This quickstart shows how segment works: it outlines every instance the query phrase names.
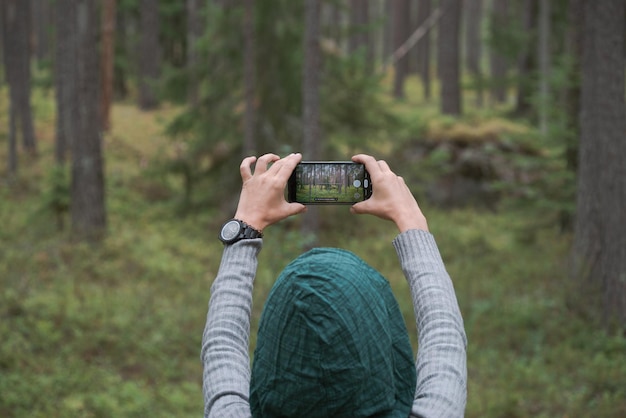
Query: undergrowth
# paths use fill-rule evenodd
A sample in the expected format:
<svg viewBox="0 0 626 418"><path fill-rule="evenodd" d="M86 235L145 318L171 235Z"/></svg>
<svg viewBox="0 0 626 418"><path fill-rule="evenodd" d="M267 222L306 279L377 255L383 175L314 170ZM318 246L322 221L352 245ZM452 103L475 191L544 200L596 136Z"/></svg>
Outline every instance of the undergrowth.
<svg viewBox="0 0 626 418"><path fill-rule="evenodd" d="M212 207L181 217L176 210L181 185L173 178L152 174L150 162L171 152L161 133L162 123L176 111L167 107L155 113L139 113L131 104L115 106L113 133L105 138L109 232L101 246L75 242L68 231L58 231L55 214L41 210L47 203L46 173L51 171L53 118L38 119L37 130L43 136L39 161L22 161L17 181L0 187L0 417L190 417L202 414L200 345L212 280L218 269L222 248L216 237L218 227L227 215ZM422 203L456 289L468 336L469 395L466 417L618 417L626 415L626 339L603 332L595 321L579 316L566 302L565 260L571 238L553 226L537 222L537 212L510 206L496 212L462 209L443 211ZM396 233L392 224L375 218L349 215L347 207L322 209L323 228L318 238L320 245L343 247L359 255L384 274L392 284L417 350L412 306L391 242ZM254 350L256 326L264 300L280 270L310 242L299 233L299 220L295 217L267 229L255 287L251 343ZM581 294L577 303L586 304L586 295ZM6 146L1 146L0 157L4 160ZM409 167L393 167L400 174Z"/></svg>

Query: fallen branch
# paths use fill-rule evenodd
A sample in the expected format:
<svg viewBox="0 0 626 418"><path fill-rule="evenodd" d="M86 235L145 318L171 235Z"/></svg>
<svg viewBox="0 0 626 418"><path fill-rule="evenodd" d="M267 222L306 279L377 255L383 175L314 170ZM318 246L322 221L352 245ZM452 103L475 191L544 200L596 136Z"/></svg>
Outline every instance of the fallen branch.
<svg viewBox="0 0 626 418"><path fill-rule="evenodd" d="M413 46L434 26L444 13L444 11L437 7L431 14L413 33L388 59L384 62L381 70L384 72L388 67L395 64L399 60L406 55Z"/></svg>

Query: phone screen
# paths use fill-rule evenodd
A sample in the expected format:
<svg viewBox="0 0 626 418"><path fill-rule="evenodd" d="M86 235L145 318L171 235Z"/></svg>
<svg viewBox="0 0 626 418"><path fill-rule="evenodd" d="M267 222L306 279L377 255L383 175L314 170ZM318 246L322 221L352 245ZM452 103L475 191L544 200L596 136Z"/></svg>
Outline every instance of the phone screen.
<svg viewBox="0 0 626 418"><path fill-rule="evenodd" d="M353 204L369 198L371 194L371 182L369 176L363 164L351 162L302 162L297 165L288 182L288 201L310 205L315 204Z"/></svg>

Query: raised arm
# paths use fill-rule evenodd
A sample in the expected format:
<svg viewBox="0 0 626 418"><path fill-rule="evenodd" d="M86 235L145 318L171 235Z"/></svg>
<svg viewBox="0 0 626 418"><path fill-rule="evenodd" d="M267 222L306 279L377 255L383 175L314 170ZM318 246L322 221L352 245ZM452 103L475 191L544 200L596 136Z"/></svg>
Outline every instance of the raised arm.
<svg viewBox="0 0 626 418"><path fill-rule="evenodd" d="M418 333L418 352L416 362L417 382L411 417L462 417L465 410L467 391L466 347L467 343L462 318L451 279L446 271L433 236L428 232L421 230L409 230L399 235L394 241L403 271L410 287Z"/></svg>
<svg viewBox="0 0 626 418"><path fill-rule="evenodd" d="M257 267L257 257L262 245L262 239L243 239L225 247L218 274L212 286L206 325L203 334L201 356L203 368L204 417L228 417L247 418L251 416L249 402L250 365L249 360L249 342L253 284ZM259 231L280 220L305 210L303 205L285 202L283 191L288 178L296 164L301 160L301 155L293 154L282 159L272 154L266 154L258 159L251 157L244 159L240 167L243 184L235 219L241 220ZM256 161L256 167L253 175L252 166Z"/></svg>
<svg viewBox="0 0 626 418"><path fill-rule="evenodd" d="M467 394L466 339L462 318L452 283L444 265L433 237L428 231L427 221L412 194L402 178L391 171L387 163L366 155L356 155L352 160L364 163L371 177L373 192L371 199L354 205L351 209L353 213L374 215L394 222L400 232L394 243L404 273L409 283L415 313L419 347L416 361L417 383L414 401L411 413L411 417L463 417Z"/></svg>
<svg viewBox="0 0 626 418"><path fill-rule="evenodd" d="M261 238L252 240L243 240L225 247L218 274L212 286L206 325L203 335L202 344L204 410L204 417L250 417L249 396L250 368L249 359L249 341L253 283L257 266L257 256L261 248Z"/></svg>

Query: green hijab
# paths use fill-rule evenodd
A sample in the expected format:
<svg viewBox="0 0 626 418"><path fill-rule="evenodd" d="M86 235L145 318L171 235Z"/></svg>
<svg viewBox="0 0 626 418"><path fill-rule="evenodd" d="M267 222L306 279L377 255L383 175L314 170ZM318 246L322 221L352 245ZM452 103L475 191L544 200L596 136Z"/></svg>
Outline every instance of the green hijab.
<svg viewBox="0 0 626 418"><path fill-rule="evenodd" d="M250 403L253 417L393 417L408 418L414 395L416 376L412 350L402 315L387 280L357 256L344 250L325 248L319 248L307 252L290 263L281 274L274 285L265 304L260 322L251 376Z"/></svg>

